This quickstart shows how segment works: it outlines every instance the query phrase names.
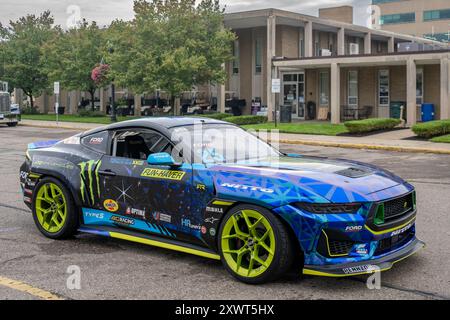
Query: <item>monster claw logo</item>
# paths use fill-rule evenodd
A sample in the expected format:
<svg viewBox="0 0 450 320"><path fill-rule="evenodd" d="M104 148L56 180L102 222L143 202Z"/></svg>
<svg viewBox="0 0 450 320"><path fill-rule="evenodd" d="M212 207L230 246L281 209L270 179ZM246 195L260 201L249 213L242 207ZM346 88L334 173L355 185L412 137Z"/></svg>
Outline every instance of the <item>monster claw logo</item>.
<svg viewBox="0 0 450 320"><path fill-rule="evenodd" d="M101 166L101 160L96 161L92 160L87 162L82 162L78 164L80 168L80 178L81 182L80 189L82 200L85 203L85 194L86 184L88 184L90 199L92 203L95 203L94 186L94 180L93 173L95 175L97 194L99 198L101 194L100 189L99 169ZM88 173L88 180L86 183L86 170Z"/></svg>

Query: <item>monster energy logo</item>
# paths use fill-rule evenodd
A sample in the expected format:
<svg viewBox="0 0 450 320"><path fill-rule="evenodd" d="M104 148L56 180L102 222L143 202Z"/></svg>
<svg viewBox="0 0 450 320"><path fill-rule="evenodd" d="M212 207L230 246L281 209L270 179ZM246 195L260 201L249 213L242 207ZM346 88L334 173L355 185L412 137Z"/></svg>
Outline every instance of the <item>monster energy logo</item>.
<svg viewBox="0 0 450 320"><path fill-rule="evenodd" d="M80 169L80 178L81 182L80 189L81 193L82 201L85 202L86 176L86 170L88 174L88 178L87 182L89 185L89 193L92 204L95 203L94 187L94 183L93 174L95 174L95 178L98 198L101 194L100 189L100 181L98 172L101 165L101 160L89 160L91 161L83 162L79 163ZM95 172L94 170L95 167Z"/></svg>

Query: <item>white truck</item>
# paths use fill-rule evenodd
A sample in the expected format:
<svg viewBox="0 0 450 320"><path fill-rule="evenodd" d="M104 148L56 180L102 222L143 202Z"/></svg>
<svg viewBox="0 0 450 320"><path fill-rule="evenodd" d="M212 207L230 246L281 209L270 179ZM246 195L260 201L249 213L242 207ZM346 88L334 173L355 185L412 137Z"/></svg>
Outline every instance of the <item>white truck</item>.
<svg viewBox="0 0 450 320"><path fill-rule="evenodd" d="M11 127L16 126L20 120L20 110L18 105L11 104L11 99L10 95L8 91L8 83L0 81L0 124L6 124Z"/></svg>

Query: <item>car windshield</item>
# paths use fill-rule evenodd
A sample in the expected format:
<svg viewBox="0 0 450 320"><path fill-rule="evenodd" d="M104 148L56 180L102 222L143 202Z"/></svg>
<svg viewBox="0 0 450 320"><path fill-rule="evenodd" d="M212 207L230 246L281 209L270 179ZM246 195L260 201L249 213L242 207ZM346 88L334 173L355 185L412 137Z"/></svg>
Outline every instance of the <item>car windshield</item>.
<svg viewBox="0 0 450 320"><path fill-rule="evenodd" d="M220 124L204 124L200 123L193 126L176 128L172 130L172 140L177 143L177 150L183 149L181 154L190 155L189 161L193 163L213 164L220 163L236 163L246 161L254 161L271 158L279 157L280 153L274 148L255 136L236 126Z"/></svg>

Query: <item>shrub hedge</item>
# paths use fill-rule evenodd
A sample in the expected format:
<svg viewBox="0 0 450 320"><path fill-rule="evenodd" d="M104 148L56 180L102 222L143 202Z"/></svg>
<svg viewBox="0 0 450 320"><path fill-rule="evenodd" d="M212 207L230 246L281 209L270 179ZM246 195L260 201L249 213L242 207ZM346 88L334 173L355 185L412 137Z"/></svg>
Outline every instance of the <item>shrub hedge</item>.
<svg viewBox="0 0 450 320"><path fill-rule="evenodd" d="M381 118L379 119L369 119L352 121L348 121L344 123L347 129L351 133L364 133L383 130L390 130L394 128L400 124L402 120L398 119Z"/></svg>
<svg viewBox="0 0 450 320"><path fill-rule="evenodd" d="M247 125L258 124L267 123L269 119L265 116L260 116L251 115L247 116L236 116L228 117L221 120L232 123L238 125Z"/></svg>
<svg viewBox="0 0 450 320"><path fill-rule="evenodd" d="M450 120L437 120L439 121L434 121L422 123L414 125L412 129L414 133L420 137L425 138L430 138L438 136L442 136L448 134L450 134Z"/></svg>
<svg viewBox="0 0 450 320"><path fill-rule="evenodd" d="M205 114L197 115L200 117L214 119L218 120L222 120L226 118L230 117L230 114L222 113L213 113L211 114Z"/></svg>

